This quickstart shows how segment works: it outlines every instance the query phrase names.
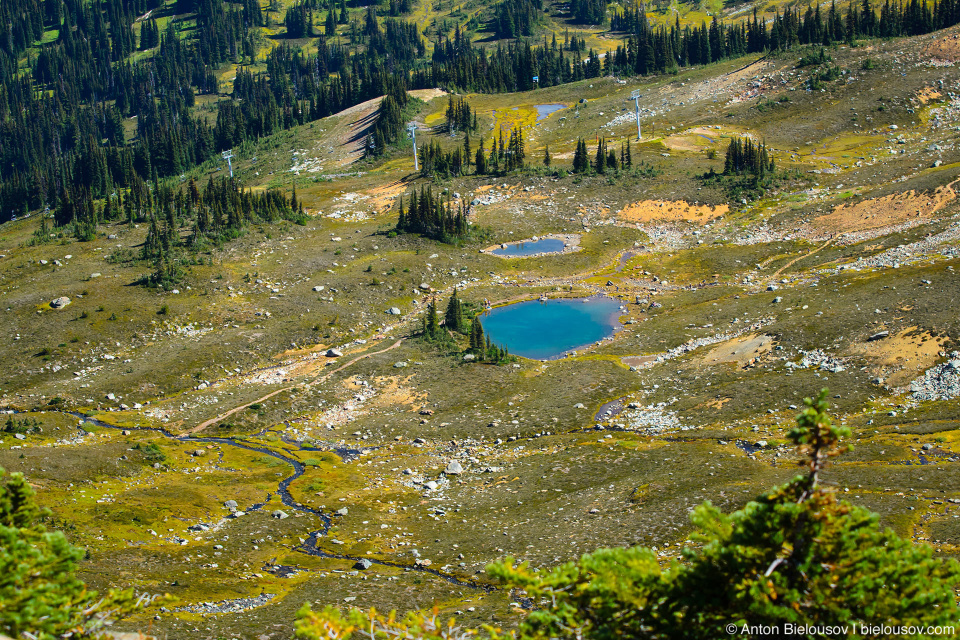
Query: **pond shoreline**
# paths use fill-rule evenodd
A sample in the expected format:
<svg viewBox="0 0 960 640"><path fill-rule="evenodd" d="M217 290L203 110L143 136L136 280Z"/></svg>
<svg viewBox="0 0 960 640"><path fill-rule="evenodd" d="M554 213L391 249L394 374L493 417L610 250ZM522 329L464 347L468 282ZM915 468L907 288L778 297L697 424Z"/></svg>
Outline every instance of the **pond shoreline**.
<svg viewBox="0 0 960 640"><path fill-rule="evenodd" d="M480 250L481 253L495 256L502 259L508 259L540 257L565 254L580 251L581 234L550 234L542 236L534 236L530 238L499 244L492 245ZM560 251L550 251L540 252L524 255L506 255L494 253L494 251L517 245L542 241L551 239L563 241L564 245Z"/></svg>

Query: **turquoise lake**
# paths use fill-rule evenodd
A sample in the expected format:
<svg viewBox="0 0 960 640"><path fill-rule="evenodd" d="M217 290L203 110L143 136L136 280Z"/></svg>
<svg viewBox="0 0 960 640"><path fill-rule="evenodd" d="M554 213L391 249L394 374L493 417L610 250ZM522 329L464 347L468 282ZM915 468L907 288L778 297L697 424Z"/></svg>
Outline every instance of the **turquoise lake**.
<svg viewBox="0 0 960 640"><path fill-rule="evenodd" d="M527 256L545 253L562 253L564 246L564 240L556 238L545 238L540 240L509 244L505 248L501 247L492 251L493 254L504 256L518 257Z"/></svg>
<svg viewBox="0 0 960 640"><path fill-rule="evenodd" d="M507 347L510 353L528 358L541 360L557 358L572 350L592 344L614 334L619 327L620 301L609 298L579 298L575 299L554 299L543 301L537 300L513 304L492 309L481 318L482 327L493 343Z"/></svg>

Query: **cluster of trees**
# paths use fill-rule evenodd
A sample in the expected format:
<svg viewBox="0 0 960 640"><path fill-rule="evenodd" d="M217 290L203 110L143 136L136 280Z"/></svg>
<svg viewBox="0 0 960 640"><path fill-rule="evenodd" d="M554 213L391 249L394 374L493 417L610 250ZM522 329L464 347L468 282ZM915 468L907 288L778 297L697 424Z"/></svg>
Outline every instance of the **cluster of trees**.
<svg viewBox="0 0 960 640"><path fill-rule="evenodd" d="M480 362L489 362L500 363L512 360L513 358L506 347L494 344L489 337L484 331L478 315L473 318L471 325L471 330L469 336L469 351L475 355Z"/></svg>
<svg viewBox="0 0 960 640"><path fill-rule="evenodd" d="M749 174L759 179L763 179L768 173L772 174L775 170L775 163L768 153L764 143L756 144L749 138L733 137L727 148L724 164L724 175L738 175Z"/></svg>
<svg viewBox="0 0 960 640"><path fill-rule="evenodd" d="M457 206L453 205L448 197L445 203L442 196L433 194L432 186L425 186L418 191L415 187L409 197L409 205L405 207L404 198L400 198L396 231L402 233L414 233L440 241L454 243L465 239L469 233L465 207L462 202Z"/></svg>
<svg viewBox="0 0 960 640"><path fill-rule="evenodd" d="M178 175L227 149L334 113L372 98L388 95L367 146L376 154L401 134L406 89L438 86L481 92L517 91L549 86L614 73L664 73L681 66L711 62L748 53L807 43L829 43L861 36L914 35L960 22L960 0L886 2L878 9L867 2L853 3L842 11L835 6L785 9L768 25L758 15L728 26L718 20L699 26L651 28L640 5L614 14L611 26L625 33L624 42L602 59L598 51L583 52L582 39L575 37L565 43L514 41L487 48L475 46L459 28L438 38L431 61L424 61L425 44L414 23L392 18L380 19L371 5L358 33L361 40L348 46L318 33L315 54L281 44L268 54L266 74L254 74L241 68L230 99L218 101L215 124L195 112L196 95L217 93L216 67L227 62L242 64L255 59L264 20L259 0L181 0L162 34L153 18L137 22L137 17L161 6L160 0L7 0L0 7L0 22L7 32L0 40L0 221L33 210L59 207L62 196L78 203L130 188L135 182ZM291 12L327 12L328 22L341 23L350 18L344 0L302 0ZM487 153L476 166L481 173L519 166L517 154L501 154L498 147L494 162ZM28 57L27 48L54 29L59 34ZM154 52L132 63L129 55L138 47ZM124 119L137 116L134 135L125 132ZM461 153L460 167L469 168L476 153ZM409 3L391 2L390 14L402 13Z"/></svg>
<svg viewBox="0 0 960 640"><path fill-rule="evenodd" d="M960 563L937 558L929 546L917 546L878 525L878 515L839 499L837 492L820 487L819 477L828 460L844 451L841 441L850 431L831 422L824 389L817 398L808 398L789 436L804 456L807 472L753 499L741 510L728 515L707 502L693 510L691 519L697 529L683 550L683 559L662 563L655 550L641 547L601 549L555 568L538 570L509 558L488 567L489 574L539 604L509 635L487 628L491 640L648 638L710 640L739 634L754 637L766 634L752 629L781 629L777 637L814 637L817 633L782 631L788 628L846 627L834 635L879 637L884 626L913 627L931 635L938 626L946 633L955 628L959 611L953 589L960 580ZM378 628L385 636L410 632L425 640L481 637L479 633L439 619L436 613L412 612L404 618L353 609L344 614L332 605L317 613L305 605L298 614L296 637L302 640L342 640L354 629Z"/></svg>
<svg viewBox="0 0 960 640"><path fill-rule="evenodd" d="M494 16L492 22L492 27L496 37L501 39L532 36L536 27L542 22L542 15L543 9L542 0L502 0L494 6Z"/></svg>
<svg viewBox="0 0 960 640"><path fill-rule="evenodd" d="M631 145L629 140L621 143L619 158L615 149L609 149L605 138L598 139L597 147L592 165L586 143L582 138L578 138L573 160L573 173L586 173L592 168L597 174L603 174L609 169L615 172L619 169L633 167Z"/></svg>
<svg viewBox="0 0 960 640"><path fill-rule="evenodd" d="M286 35L290 38L304 38L313 36L313 23L314 17L312 3L300 2L287 9L284 18L284 24L286 28ZM335 11L330 11L328 15L334 15ZM332 31L328 31L326 35L332 35Z"/></svg>
<svg viewBox="0 0 960 640"><path fill-rule="evenodd" d="M407 106L409 100L408 95L402 83L389 79L386 88L386 94L381 101L373 127L367 138L365 155L374 156L382 155L388 145L401 139L405 131L405 125L404 110Z"/></svg>
<svg viewBox="0 0 960 640"><path fill-rule="evenodd" d="M509 137L505 139L503 130L493 137L488 152L482 136L474 153L469 132L465 134L462 146L455 147L452 151L445 151L438 141L423 144L419 147L418 156L420 163L420 172L423 177L445 177L467 175L471 166L471 155L476 175L485 175L522 169L525 165L526 147L522 130L519 126L509 132Z"/></svg>
<svg viewBox="0 0 960 640"><path fill-rule="evenodd" d="M477 116L465 99L460 97L455 100L453 96L449 96L448 101L448 106L445 113L446 121L445 127L448 132L461 131L476 131L478 127Z"/></svg>
<svg viewBox="0 0 960 640"><path fill-rule="evenodd" d="M429 301L426 313L422 321L422 336L427 342L454 345L453 335L469 335L469 345L468 352L474 355L477 361L498 364L514 360L506 347L494 344L485 333L481 324L478 312L471 320L467 319L465 306L459 296L456 288L448 301L442 323L437 311L437 299Z"/></svg>
<svg viewBox="0 0 960 640"><path fill-rule="evenodd" d="M583 23L593 25L599 25L604 23L606 14L607 0L571 0L570 5L570 9L577 21Z"/></svg>
<svg viewBox="0 0 960 640"><path fill-rule="evenodd" d="M155 54L132 65L126 57L136 47L134 18L159 5L149 0L108 0L92 3L75 0L49 0L31 18L43 17L42 29L59 29L59 38L40 48L28 77L17 74L18 61L0 47L0 220L48 206L56 208L63 193L82 201L86 189L95 200L119 189L129 189L136 178L156 183L153 178L177 175L229 148L319 118L389 92L402 110L413 62L424 55L424 44L414 24L389 19L381 29L375 15L368 22L367 47L361 51L319 39L315 56L287 46L274 48L267 59L268 73L258 76L240 68L231 99L218 102L215 126L193 112L196 94L218 91L213 67L227 61L251 60L263 19L258 1L182 0L176 11L194 15L197 29L180 33L178 19L170 20L163 34L155 34L156 22L150 19L140 22L141 46L158 48ZM387 108L378 128L386 143L397 137L397 110ZM35 8L26 0L12 0L1 8L20 16ZM137 116L136 133L131 140L124 132L123 118ZM305 0L302 5L311 11L316 2Z"/></svg>

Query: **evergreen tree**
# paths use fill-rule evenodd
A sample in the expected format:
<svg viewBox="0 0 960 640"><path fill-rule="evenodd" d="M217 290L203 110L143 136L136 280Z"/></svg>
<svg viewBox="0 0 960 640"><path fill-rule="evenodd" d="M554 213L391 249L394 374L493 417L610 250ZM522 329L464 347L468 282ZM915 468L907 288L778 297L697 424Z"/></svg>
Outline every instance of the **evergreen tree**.
<svg viewBox="0 0 960 640"><path fill-rule="evenodd" d="M458 291L456 287L448 303L445 315L445 327L451 331L458 332L462 332L466 329L462 314L462 305L458 297Z"/></svg>
<svg viewBox="0 0 960 640"><path fill-rule="evenodd" d="M551 166L552 161L549 149L549 143L545 147L543 159L543 165L547 167Z"/></svg>
<svg viewBox="0 0 960 640"><path fill-rule="evenodd" d="M125 615L138 607L131 591L111 591L103 597L88 588L75 574L85 551L71 545L61 532L47 530L42 523L51 514L36 504L34 492L21 473L8 474L0 467L0 568L0 632L13 638L30 637L36 638L87 637L95 630L101 631L106 618L111 615Z"/></svg>

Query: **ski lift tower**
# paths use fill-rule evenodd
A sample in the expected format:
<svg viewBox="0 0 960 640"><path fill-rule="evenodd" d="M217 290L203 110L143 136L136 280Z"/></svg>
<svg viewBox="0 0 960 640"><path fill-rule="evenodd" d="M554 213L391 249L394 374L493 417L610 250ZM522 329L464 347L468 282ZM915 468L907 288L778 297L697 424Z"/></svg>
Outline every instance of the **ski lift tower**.
<svg viewBox="0 0 960 640"><path fill-rule="evenodd" d="M232 150L222 151L222 158L228 162L230 177L233 178L232 160L233 156L234 158Z"/></svg>
<svg viewBox="0 0 960 640"><path fill-rule="evenodd" d="M638 133L638 141L642 139L641 130L640 118L639 101L641 95L639 90L633 90L631 95L631 99L635 101L636 111L636 118Z"/></svg>
<svg viewBox="0 0 960 640"><path fill-rule="evenodd" d="M416 134L417 126L415 122L410 122L407 126L408 132L412 140L414 156L415 168L416 171L419 171L417 152L416 139Z"/></svg>

